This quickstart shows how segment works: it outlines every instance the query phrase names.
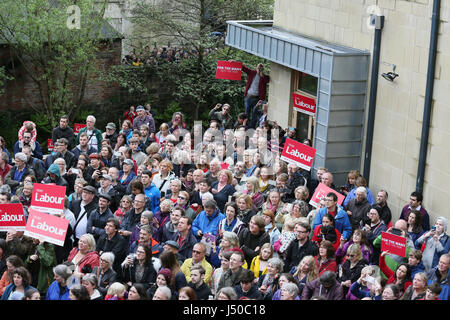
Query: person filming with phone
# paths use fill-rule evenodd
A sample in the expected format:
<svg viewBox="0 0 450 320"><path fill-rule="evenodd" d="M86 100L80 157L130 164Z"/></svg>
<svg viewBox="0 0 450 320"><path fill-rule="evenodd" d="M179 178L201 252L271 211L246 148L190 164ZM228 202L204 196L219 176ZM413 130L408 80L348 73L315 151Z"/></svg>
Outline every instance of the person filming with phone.
<svg viewBox="0 0 450 320"><path fill-rule="evenodd" d="M397 270L398 266L403 263L408 263L408 259L410 251L414 248L414 244L410 236L407 231L407 223L404 219L400 219L395 222L393 227L388 228L386 232L395 235L406 238L407 239L406 244L406 253L405 257L390 253L385 255L385 260L387 267L391 270ZM373 242L374 248L381 248L381 245L383 233L382 232Z"/></svg>
<svg viewBox="0 0 450 320"><path fill-rule="evenodd" d="M427 272L438 265L439 259L442 255L448 253L450 249L450 239L446 233L447 229L448 221L445 217L438 217L436 220L435 225L432 226L430 231L426 232L420 237L416 240L415 245L417 249L423 249L422 261L425 267L425 272Z"/></svg>

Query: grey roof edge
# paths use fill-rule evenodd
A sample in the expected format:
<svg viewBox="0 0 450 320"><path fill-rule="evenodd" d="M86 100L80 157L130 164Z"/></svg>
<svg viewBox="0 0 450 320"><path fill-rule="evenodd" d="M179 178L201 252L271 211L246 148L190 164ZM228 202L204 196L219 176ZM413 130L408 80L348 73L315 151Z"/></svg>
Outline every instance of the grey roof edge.
<svg viewBox="0 0 450 320"><path fill-rule="evenodd" d="M273 20L227 20L226 23L230 25L262 34L267 34L267 31L250 26L251 25L258 25L262 27L270 27L277 32L288 35L285 38L276 34L270 34L271 37L284 41L290 42L294 44L309 48L310 49L321 52L325 54L336 56L369 56L372 54L367 50L362 50L337 44L332 43L322 40L315 39L310 36L297 33L273 25ZM342 52L335 52L337 51L327 49L326 47L341 51ZM313 45L309 45L308 42L316 43ZM302 38L306 41L301 42ZM301 41L294 41L299 40Z"/></svg>

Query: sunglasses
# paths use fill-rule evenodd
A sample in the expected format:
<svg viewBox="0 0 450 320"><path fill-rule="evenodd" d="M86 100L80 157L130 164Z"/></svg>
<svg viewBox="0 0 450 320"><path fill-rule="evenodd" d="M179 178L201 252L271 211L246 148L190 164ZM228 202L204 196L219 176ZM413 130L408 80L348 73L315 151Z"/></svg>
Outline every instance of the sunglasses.
<svg viewBox="0 0 450 320"><path fill-rule="evenodd" d="M186 200L186 198L181 196L178 196L178 199Z"/></svg>
<svg viewBox="0 0 450 320"><path fill-rule="evenodd" d="M355 257L355 255L353 254L348 254L345 256L350 257Z"/></svg>

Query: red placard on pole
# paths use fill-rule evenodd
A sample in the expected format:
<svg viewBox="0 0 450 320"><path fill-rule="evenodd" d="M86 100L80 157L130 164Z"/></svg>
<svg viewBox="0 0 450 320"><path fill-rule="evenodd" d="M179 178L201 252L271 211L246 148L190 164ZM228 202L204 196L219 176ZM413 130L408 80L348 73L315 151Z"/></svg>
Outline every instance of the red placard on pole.
<svg viewBox="0 0 450 320"><path fill-rule="evenodd" d="M61 213L64 209L64 203L65 197L66 187L62 186L58 186L53 184L43 184L35 183L33 186L33 190L31 202L31 207L36 210L43 212L50 213Z"/></svg>
<svg viewBox="0 0 450 320"><path fill-rule="evenodd" d="M287 138L285 142L283 150L281 156L281 160L291 163L295 164L300 167L304 169L309 171L311 169L315 155L316 149L294 140Z"/></svg>
<svg viewBox="0 0 450 320"><path fill-rule="evenodd" d="M54 149L53 141L52 139L48 139L48 151L53 151Z"/></svg>
<svg viewBox="0 0 450 320"><path fill-rule="evenodd" d="M390 254L394 254L402 257L406 257L406 251L407 239L404 237L385 232L382 232L381 237L381 251L389 251Z"/></svg>
<svg viewBox="0 0 450 320"><path fill-rule="evenodd" d="M332 189L328 187L322 183L319 183L319 184L316 188L314 193L310 200L309 204L310 204L316 208L320 207L319 206L320 200L324 197L329 193L332 192L336 194L338 199L336 204L342 205L343 202L345 198L345 196Z"/></svg>
<svg viewBox="0 0 450 320"><path fill-rule="evenodd" d="M78 135L78 134L82 128L86 127L86 124L75 123L74 126L74 134L77 135Z"/></svg>
<svg viewBox="0 0 450 320"><path fill-rule="evenodd" d="M217 63L216 75L216 79L235 80L241 80L242 72L242 62L234 62L219 60Z"/></svg>
<svg viewBox="0 0 450 320"><path fill-rule="evenodd" d="M27 236L38 239L42 239L47 242L52 243L59 246L63 246L65 239L69 222L68 220L46 213L41 212L30 208L29 211L29 215L24 234Z"/></svg>
<svg viewBox="0 0 450 320"><path fill-rule="evenodd" d="M0 204L0 231L7 231L13 229L17 231L25 231L26 221L22 203L9 203L7 204Z"/></svg>

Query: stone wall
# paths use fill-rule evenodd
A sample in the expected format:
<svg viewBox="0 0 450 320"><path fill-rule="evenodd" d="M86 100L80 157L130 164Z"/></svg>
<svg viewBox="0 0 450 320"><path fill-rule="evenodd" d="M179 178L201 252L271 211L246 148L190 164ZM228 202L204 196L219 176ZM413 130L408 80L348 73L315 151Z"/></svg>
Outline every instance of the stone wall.
<svg viewBox="0 0 450 320"><path fill-rule="evenodd" d="M331 0L276 0L274 11L274 25L295 33L322 40L372 52L374 30L368 27L368 20L370 13L378 13L385 16L385 25L382 34L379 74L392 71L392 65L396 65L396 71L400 76L393 82L389 82L379 77L378 88L370 182L370 188L374 194L382 188L389 192L389 204L392 210L394 219L398 218L402 206L408 202L410 193L415 190L422 124L433 0L347 0L343 1ZM450 118L450 1L442 0L441 18L434 92L434 99L424 189L424 206L434 218L441 215L450 217L447 209L450 202L450 188L445 186L450 177L450 170L447 164L450 157L450 128L447 123ZM289 82L279 80L271 83L269 103L277 115L289 105L289 97L278 84ZM272 77L277 80L279 69L272 67ZM285 76L286 72L282 69L280 75ZM286 117L277 116L284 122Z"/></svg>

